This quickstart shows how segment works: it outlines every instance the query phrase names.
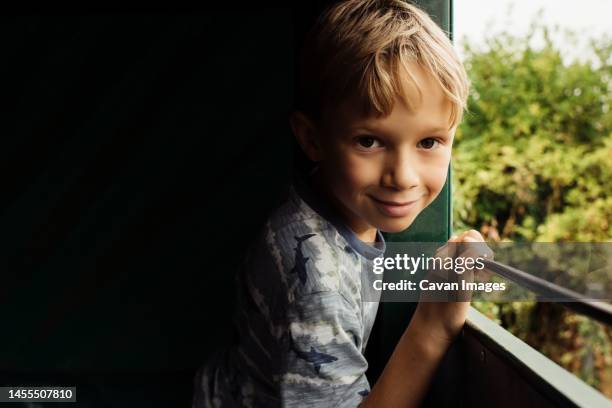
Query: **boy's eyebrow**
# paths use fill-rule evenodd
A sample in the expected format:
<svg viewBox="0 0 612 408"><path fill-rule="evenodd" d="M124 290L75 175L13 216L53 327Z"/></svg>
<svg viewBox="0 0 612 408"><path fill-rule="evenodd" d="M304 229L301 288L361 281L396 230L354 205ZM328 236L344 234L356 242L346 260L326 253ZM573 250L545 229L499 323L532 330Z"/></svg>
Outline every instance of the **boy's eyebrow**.
<svg viewBox="0 0 612 408"><path fill-rule="evenodd" d="M450 138L451 129L443 127L437 127L435 128L429 129L426 133L432 136L439 136L446 139Z"/></svg>
<svg viewBox="0 0 612 408"><path fill-rule="evenodd" d="M450 130L449 128L441 127L433 127L428 130L427 133L436 133L441 132L446 133L450 132Z"/></svg>
<svg viewBox="0 0 612 408"><path fill-rule="evenodd" d="M361 125L351 126L350 128L351 130L356 131L375 132L381 131L375 126L368 126L364 124L359 124Z"/></svg>

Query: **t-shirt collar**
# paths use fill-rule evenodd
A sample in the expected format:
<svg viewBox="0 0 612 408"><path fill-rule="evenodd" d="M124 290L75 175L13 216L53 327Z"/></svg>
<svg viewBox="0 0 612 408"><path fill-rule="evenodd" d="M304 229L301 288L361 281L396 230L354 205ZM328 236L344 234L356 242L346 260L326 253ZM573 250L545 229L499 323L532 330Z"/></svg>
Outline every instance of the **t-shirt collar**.
<svg viewBox="0 0 612 408"><path fill-rule="evenodd" d="M385 253L386 244L384 238L379 230L376 231L376 241L371 245L359 239L355 233L342 221L335 210L314 191L311 185L310 178L304 175L298 175L294 177L294 188L297 194L302 200L308 206L322 217L331 223L345 239L350 247L356 252L368 259L373 259L381 256Z"/></svg>

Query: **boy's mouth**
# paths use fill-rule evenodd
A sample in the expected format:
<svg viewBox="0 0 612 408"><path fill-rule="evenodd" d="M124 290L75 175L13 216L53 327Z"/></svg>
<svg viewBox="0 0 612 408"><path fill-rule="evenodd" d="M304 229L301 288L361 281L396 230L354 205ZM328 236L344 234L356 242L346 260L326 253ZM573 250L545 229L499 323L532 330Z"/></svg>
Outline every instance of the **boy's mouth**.
<svg viewBox="0 0 612 408"><path fill-rule="evenodd" d="M384 214L391 217L403 217L409 214L413 209L421 197L410 201L391 201L381 200L373 196L369 196L374 202L379 210Z"/></svg>

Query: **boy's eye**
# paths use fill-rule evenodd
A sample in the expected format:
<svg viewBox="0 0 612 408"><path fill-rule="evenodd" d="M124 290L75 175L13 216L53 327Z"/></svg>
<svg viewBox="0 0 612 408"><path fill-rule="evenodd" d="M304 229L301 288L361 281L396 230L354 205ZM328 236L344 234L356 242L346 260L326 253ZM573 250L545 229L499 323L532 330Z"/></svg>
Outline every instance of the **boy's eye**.
<svg viewBox="0 0 612 408"><path fill-rule="evenodd" d="M432 149L439 144L439 141L433 138L428 138L421 140L419 143L421 146L422 147L427 150L431 150Z"/></svg>
<svg viewBox="0 0 612 408"><path fill-rule="evenodd" d="M376 138L372 136L361 136L356 138L356 142L358 143L360 147L369 149L373 148L377 148L382 146L381 142Z"/></svg>

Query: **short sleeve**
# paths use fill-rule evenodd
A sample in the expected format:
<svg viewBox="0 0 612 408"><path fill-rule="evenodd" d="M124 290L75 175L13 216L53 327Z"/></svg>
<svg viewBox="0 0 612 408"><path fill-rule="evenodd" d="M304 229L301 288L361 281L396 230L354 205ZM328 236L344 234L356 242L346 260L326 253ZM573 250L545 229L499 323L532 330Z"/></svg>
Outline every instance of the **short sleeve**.
<svg viewBox="0 0 612 408"><path fill-rule="evenodd" d="M359 309L352 305L337 291L326 291L311 294L301 297L291 304L288 311L288 334L289 348L286 358L286 366L280 380L280 391L284 407L357 407L369 392L370 388L365 374L368 364L361 351L363 329Z"/></svg>

